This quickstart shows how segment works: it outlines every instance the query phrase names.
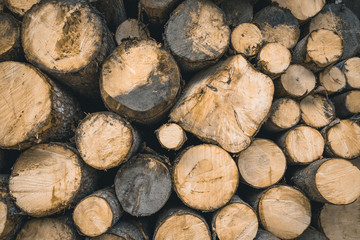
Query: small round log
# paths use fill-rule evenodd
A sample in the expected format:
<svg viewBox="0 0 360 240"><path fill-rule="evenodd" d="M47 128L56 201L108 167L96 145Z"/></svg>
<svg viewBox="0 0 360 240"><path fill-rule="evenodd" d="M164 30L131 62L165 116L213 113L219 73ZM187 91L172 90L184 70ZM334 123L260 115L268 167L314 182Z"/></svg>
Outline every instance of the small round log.
<svg viewBox="0 0 360 240"><path fill-rule="evenodd" d="M294 100L290 98L281 98L275 100L272 105L270 111L269 117L265 123L264 127L267 131L274 132L278 132L286 130L294 126L299 122L301 118L301 114L300 107L299 103Z"/></svg>
<svg viewBox="0 0 360 240"><path fill-rule="evenodd" d="M267 231L260 228L259 228L258 232L255 238L253 239L256 240L280 240L279 238L275 236L271 233Z"/></svg>
<svg viewBox="0 0 360 240"><path fill-rule="evenodd" d="M236 164L229 154L224 150L216 145L202 144L203 145L193 146L183 151L176 159L174 165L173 177L174 189L181 200L189 207L203 211L213 211L223 206L230 201L237 188L239 179L239 173Z"/></svg>
<svg viewBox="0 0 360 240"><path fill-rule="evenodd" d="M221 56L225 53L228 47L230 38L230 28L226 25L223 12L211 1L203 0L186 0L175 9L166 25L164 34L165 38L165 43L179 64L180 67L186 71L196 71L206 67L219 60Z"/></svg>
<svg viewBox="0 0 360 240"><path fill-rule="evenodd" d="M139 135L129 123L117 114L110 112L99 112L90 114L80 122L76 130L75 139L76 145L80 155L85 162L92 167L97 169L104 170L118 166L126 161L139 149L141 141Z"/></svg>
<svg viewBox="0 0 360 240"><path fill-rule="evenodd" d="M102 97L107 108L119 114L137 122L144 124L148 124L156 122L163 118L175 102L180 92L181 84L181 78L179 69L173 57L157 43L153 40L129 40L119 45L103 64L100 82L100 89Z"/></svg>
<svg viewBox="0 0 360 240"><path fill-rule="evenodd" d="M123 41L131 39L145 40L149 38L150 34L148 30L146 25L139 21L135 19L127 19L119 25L116 31L115 36L116 41L117 45L120 45Z"/></svg>
<svg viewBox="0 0 360 240"><path fill-rule="evenodd" d="M319 77L319 82L322 87L326 89L327 94L331 94L335 93L340 92L346 87L346 80L345 76L343 72L340 68L335 65L336 66L330 66L320 72Z"/></svg>
<svg viewBox="0 0 360 240"><path fill-rule="evenodd" d="M236 26L236 28L232 31L231 36L231 45L232 47L236 52L241 54L247 57L256 55L260 49L260 48L262 44L262 37L260 29L254 24L250 23L243 23Z"/></svg>
<svg viewBox="0 0 360 240"><path fill-rule="evenodd" d="M347 84L348 86L349 87L353 89L360 89L360 58L358 57L354 57L345 61L344 65L343 65L342 69L345 75Z"/></svg>
<svg viewBox="0 0 360 240"><path fill-rule="evenodd" d="M22 17L26 12L32 8L32 6L40 2L42 0L25 0L27 1L19 0L3 0L6 6L11 12L20 17Z"/></svg>
<svg viewBox="0 0 360 240"><path fill-rule="evenodd" d="M160 128L155 131L155 133L159 142L163 148L165 148L169 150L179 150L183 145L187 139L186 134L184 131L178 124L174 123L169 123L162 125Z"/></svg>
<svg viewBox="0 0 360 240"><path fill-rule="evenodd" d="M145 13L150 23L155 24L164 24L168 19L170 14L173 10L181 1L179 0L165 0L161 1L155 0L140 0L139 3L139 7L141 11Z"/></svg>
<svg viewBox="0 0 360 240"><path fill-rule="evenodd" d="M255 16L253 22L258 25L262 33L264 42L270 43L274 42L279 43L286 47L290 49L294 47L298 41L300 34L299 24L296 18L288 11L282 8L274 6L268 6L259 11Z"/></svg>
<svg viewBox="0 0 360 240"><path fill-rule="evenodd" d="M289 9L292 14L300 21L305 21L314 16L324 7L326 1L324 0L304 0L300 1L288 0L272 0L272 2L277 3L280 7L284 8Z"/></svg>
<svg viewBox="0 0 360 240"><path fill-rule="evenodd" d="M258 65L264 72L273 77L278 75L286 71L286 69L290 66L291 58L291 53L286 47L279 43L268 43L261 49L259 54L258 57Z"/></svg>
<svg viewBox="0 0 360 240"><path fill-rule="evenodd" d="M96 180L95 171L83 163L81 159L73 149L62 144L54 143L37 145L29 149L22 153L15 163L9 181L9 188L11 196L15 199L16 205L25 213L31 216L38 217L51 215L71 206L77 200L93 191L96 186Z"/></svg>
<svg viewBox="0 0 360 240"><path fill-rule="evenodd" d="M323 96L319 95L309 95L302 99L300 103L301 115L303 121L309 126L316 128L320 128L325 126L331 123L335 118L335 108L331 101L327 98Z"/></svg>
<svg viewBox="0 0 360 240"><path fill-rule="evenodd" d="M331 98L331 100L335 107L337 117L343 118L350 117L355 114L360 113L360 90L353 90L344 93L335 97Z"/></svg>
<svg viewBox="0 0 360 240"><path fill-rule="evenodd" d="M172 191L172 185L170 173L167 167L163 162L163 159L158 156L146 154L138 154L122 165L119 169L115 178L115 188L116 194L124 211L136 217L152 215L161 209L167 201Z"/></svg>
<svg viewBox="0 0 360 240"><path fill-rule="evenodd" d="M51 80L30 64L9 61L0 63L0 96L0 119L2 126L0 129L0 147L10 149L23 149L31 146L35 144L51 140L63 140L71 136L79 120L81 115L78 103L66 92L60 88Z"/></svg>
<svg viewBox="0 0 360 240"><path fill-rule="evenodd" d="M269 140L265 139L256 139L251 143L249 147L240 153L237 162L240 174L240 178L246 183L255 188L265 188L277 183L283 176L285 172L286 168L286 159L284 154L281 150L276 144Z"/></svg>
<svg viewBox="0 0 360 240"><path fill-rule="evenodd" d="M318 159L322 156L324 150L325 142L320 132L315 129L308 126L303 126L301 125L289 130L280 137L278 144L282 148L284 152L287 157L288 162L291 164L308 164Z"/></svg>
<svg viewBox="0 0 360 240"><path fill-rule="evenodd" d="M234 27L235 27L240 24L244 23L248 23L252 21L253 17L253 7L251 3L247 0L243 0L239 1L235 0L224 0L219 6L223 11L225 15L225 20L229 26Z"/></svg>
<svg viewBox="0 0 360 240"><path fill-rule="evenodd" d="M181 209L169 209L158 221L157 226L154 233L153 240L164 240L171 239L184 240L193 239L210 240L211 236L209 228L204 218L197 213L191 210Z"/></svg>
<svg viewBox="0 0 360 240"><path fill-rule="evenodd" d="M44 1L36 5L24 16L22 26L22 44L27 60L54 78L62 82L81 94L91 98L99 98L99 80L100 67L107 56L115 46L113 39L106 25L104 20L97 10L84 1Z"/></svg>
<svg viewBox="0 0 360 240"><path fill-rule="evenodd" d="M229 204L215 212L212 219L212 232L216 235L219 240L235 239L239 240L254 239L257 233L258 229L258 220L256 214L252 208L248 204L241 200L238 196L234 196Z"/></svg>
<svg viewBox="0 0 360 240"><path fill-rule="evenodd" d="M0 39L0 62L4 61L15 60L19 60L23 58L22 53L21 47L20 30L20 22L13 17L12 15L0 12L0 31L2 35Z"/></svg>

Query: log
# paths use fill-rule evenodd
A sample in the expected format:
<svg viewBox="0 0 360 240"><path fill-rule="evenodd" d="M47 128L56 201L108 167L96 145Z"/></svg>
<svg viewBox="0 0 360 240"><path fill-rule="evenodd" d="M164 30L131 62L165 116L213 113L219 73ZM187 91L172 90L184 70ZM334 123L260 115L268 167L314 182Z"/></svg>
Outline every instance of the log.
<svg viewBox="0 0 360 240"><path fill-rule="evenodd" d="M235 0L225 0L218 6L221 8L225 15L225 20L228 25L234 28L240 24L244 23L248 23L252 21L253 19L253 7L251 3L247 0L243 0L239 1Z"/></svg>
<svg viewBox="0 0 360 240"><path fill-rule="evenodd" d="M2 37L0 39L0 62L5 61L14 60L18 60L23 59L21 47L20 30L20 22L13 17L12 15L0 12L0 32L2 33Z"/></svg>
<svg viewBox="0 0 360 240"><path fill-rule="evenodd" d="M349 8L351 8L351 10L360 20L360 5L358 1L356 0L342 0L342 3L346 5Z"/></svg>
<svg viewBox="0 0 360 240"><path fill-rule="evenodd" d="M313 162L305 168L297 171L292 178L292 182L306 193L308 197L315 201L320 202L336 204L348 204L354 202L360 195L360 170L349 161L342 159L335 158L331 159L324 159Z"/></svg>
<svg viewBox="0 0 360 240"><path fill-rule="evenodd" d="M259 68L270 76L274 77L286 71L286 69L290 66L291 58L291 53L286 47L279 43L268 43L261 49L259 54L258 57L258 63L257 63Z"/></svg>
<svg viewBox="0 0 360 240"><path fill-rule="evenodd" d="M316 78L314 74L310 70L303 66L298 64L291 64L288 68L284 74L282 74L280 78L274 81L275 89L275 93L277 97L281 97L300 98L304 97L312 92L315 87L316 83Z"/></svg>
<svg viewBox="0 0 360 240"><path fill-rule="evenodd" d="M308 164L322 157L325 145L324 139L319 131L311 127L303 125L299 125L289 130L280 137L277 144L281 147L287 158L288 163L297 165Z"/></svg>
<svg viewBox="0 0 360 240"><path fill-rule="evenodd" d="M40 2L42 0L25 0L27 1L19 0L3 0L5 4L6 7L13 13L17 16L21 17L24 16L25 13L32 8L32 6Z"/></svg>
<svg viewBox="0 0 360 240"><path fill-rule="evenodd" d="M230 35L230 28L226 25L223 12L211 1L203 0L186 0L177 7L173 12L165 27L164 38L165 44L170 50L182 69L186 71L197 71L210 65L218 61L220 58L226 51L229 45Z"/></svg>
<svg viewBox="0 0 360 240"><path fill-rule="evenodd" d="M344 93L335 97L331 98L331 102L335 105L336 115L341 118L345 118L350 117L355 114L360 113L360 90L353 90Z"/></svg>
<svg viewBox="0 0 360 240"><path fill-rule="evenodd" d="M360 65L360 58L358 57L354 57L346 60L342 68L343 71L345 75L347 84L349 88L354 89L360 89L360 69L359 71Z"/></svg>
<svg viewBox="0 0 360 240"><path fill-rule="evenodd" d="M117 224L108 230L108 232L97 237L91 238L89 239L92 240L128 240L126 239L133 240L149 240L150 238L144 234L137 224L131 221L126 221L120 220Z"/></svg>
<svg viewBox="0 0 360 240"><path fill-rule="evenodd" d="M237 164L239 169L240 175L240 179L252 187L257 188L265 188L275 184L282 178L285 172L286 168L286 159L284 154L280 148L276 144L269 140L265 139L255 139L248 148L241 152L240 153L237 159Z"/></svg>
<svg viewBox="0 0 360 240"><path fill-rule="evenodd" d="M96 188L96 178L95 171L84 164L78 155L75 150L63 144L55 143L37 145L23 152L14 164L13 170L10 176L9 185L10 194L15 200L16 205L25 213L31 216L38 217L47 216L61 211L91 192Z"/></svg>
<svg viewBox="0 0 360 240"><path fill-rule="evenodd" d="M177 123L185 130L192 133L205 142L216 143L226 150L233 153L239 152L247 147L250 143L252 138L257 132L267 116L270 109L273 96L274 87L271 79L267 76L258 72L240 55L236 55L204 71L199 73L193 77L179 100L172 110L169 116L172 121ZM243 89L249 89L249 91L243 91Z"/></svg>
<svg viewBox="0 0 360 240"><path fill-rule="evenodd" d="M238 25L237 25L231 34L231 45L233 49L234 49L236 53L239 53L247 57L253 56L257 54L259 51L262 44L262 37L260 29L254 24L250 23L243 23Z"/></svg>
<svg viewBox="0 0 360 240"><path fill-rule="evenodd" d="M173 57L157 43L153 40L131 40L124 42L119 46L115 50L104 63L102 69L100 83L100 89L103 100L107 108L134 121L144 124L149 124L154 123L164 118L167 112L176 101L181 87L181 77L179 69Z"/></svg>
<svg viewBox="0 0 360 240"><path fill-rule="evenodd" d="M204 218L194 211L185 209L170 209L160 217L158 221L157 226L154 233L153 239L156 240L177 239L178 240L199 239L204 240L210 240L211 236L209 228Z"/></svg>
<svg viewBox="0 0 360 240"><path fill-rule="evenodd" d="M360 197L354 203L346 205L340 205L326 204L322 207L318 218L315 220L318 226L324 233L329 239L346 240L356 240L360 238L360 233L358 227L360 223Z"/></svg>
<svg viewBox="0 0 360 240"><path fill-rule="evenodd" d="M170 150L179 150L187 140L186 134L184 131L178 124L174 123L168 123L164 124L158 129L155 132L157 138L162 147L167 149Z"/></svg>
<svg viewBox="0 0 360 240"><path fill-rule="evenodd" d="M296 18L288 11L282 8L274 6L267 6L259 11L254 17L253 22L258 25L262 33L264 42L269 43L275 42L280 43L289 49L293 48L296 44L300 36L299 24Z"/></svg>
<svg viewBox="0 0 360 240"><path fill-rule="evenodd" d="M120 45L123 41L127 40L132 39L144 40L149 38L150 34L148 30L146 25L139 21L135 19L127 19L119 25L116 31L115 36L116 41L117 45Z"/></svg>
<svg viewBox="0 0 360 240"><path fill-rule="evenodd" d="M300 236L295 239L297 240L329 240L325 235L314 228L310 226L310 227L303 232Z"/></svg>
<svg viewBox="0 0 360 240"><path fill-rule="evenodd" d="M161 157L149 154L138 154L122 165L120 167L115 178L115 188L116 194L124 211L136 217L152 215L161 209L167 201L172 191L172 185L170 173L167 167L163 162L164 161Z"/></svg>
<svg viewBox="0 0 360 240"><path fill-rule="evenodd" d="M339 4L328 4L311 20L309 28L310 32L321 29L328 29L337 32L342 39L343 43L343 53L341 59L346 59L356 55L360 49L360 21L354 13L348 8L343 5ZM331 44L331 40L327 39L325 44ZM331 47L334 48L335 46Z"/></svg>
<svg viewBox="0 0 360 240"><path fill-rule="evenodd" d="M241 200L238 196L234 196L231 200L229 204L214 213L212 219L212 226L213 238L214 240L216 235L218 240L235 239L242 240L249 239L254 239L257 233L258 227L258 220L256 214L252 208L248 204Z"/></svg>
<svg viewBox="0 0 360 240"><path fill-rule="evenodd" d="M325 149L326 154L331 157L338 157L348 159L353 159L360 156L360 126L355 121L350 119L346 119L342 120L337 119L328 126L322 129L322 134L326 142Z"/></svg>
<svg viewBox="0 0 360 240"><path fill-rule="evenodd" d="M325 89L327 94L331 94L340 92L345 89L346 85L346 80L345 76L343 72L340 68L335 65L326 68L322 71L320 72L319 76L319 80L320 86L324 88Z"/></svg>
<svg viewBox="0 0 360 240"><path fill-rule="evenodd" d="M272 0L272 2L277 3L280 7L284 8L289 9L292 14L301 22L303 22L311 18L317 14L324 6L326 1L324 0L307 0L303 1L285 0Z"/></svg>
<svg viewBox="0 0 360 240"><path fill-rule="evenodd" d="M267 231L260 228L259 228L258 232L255 238L253 239L256 240L281 240L275 236L271 233Z"/></svg>
<svg viewBox="0 0 360 240"><path fill-rule="evenodd" d="M75 139L76 145L80 155L85 162L92 167L101 170L106 170L120 165L125 162L139 150L141 142L138 132L125 120L117 114L110 112L96 112L86 116L79 124L76 130Z"/></svg>
<svg viewBox="0 0 360 240"><path fill-rule="evenodd" d="M108 188L99 190L92 194L86 197L79 202L74 209L73 216L74 223L81 233L87 236L93 237L98 236L104 233L118 222L120 218L123 214L123 209L122 209L113 189L112 188Z"/></svg>
<svg viewBox="0 0 360 240"><path fill-rule="evenodd" d="M189 207L206 212L215 210L223 206L230 201L237 188L239 179L239 173L236 164L229 154L225 150L215 145L204 144L200 145L194 146L183 151L175 160L173 168L173 177L174 189L180 199Z"/></svg>
<svg viewBox="0 0 360 240"><path fill-rule="evenodd" d="M139 3L139 11L144 12L148 19L151 24L165 24L165 23L168 19L170 15L170 14L174 9L181 1L179 0L167 0L163 1L151 0L140 0Z"/></svg>
<svg viewBox="0 0 360 240"><path fill-rule="evenodd" d="M301 118L300 106L298 102L290 98L279 98L281 99L276 99L273 103L271 107L269 116L264 125L264 127L267 131L274 132L278 132L286 130L291 128L298 124Z"/></svg>
<svg viewBox="0 0 360 240"><path fill-rule="evenodd" d="M259 221L264 229L282 239L292 239L298 237L306 230L310 223L311 219L311 209L310 202L304 194L295 188L288 186L274 186L254 196L251 203L258 213Z"/></svg>
<svg viewBox="0 0 360 240"><path fill-rule="evenodd" d="M99 87L98 82L101 65L107 56L115 46L112 36L107 28L104 20L97 10L92 7L87 3L78 1L44 1L34 7L23 17L22 32L22 44L27 60L54 78L60 81L85 96L92 98L99 98Z"/></svg>
<svg viewBox="0 0 360 240"><path fill-rule="evenodd" d="M108 28L113 32L115 32L117 28L121 23L127 19L125 8L123 0L88 0L91 4L93 6L101 13L102 13L105 18Z"/></svg>
<svg viewBox="0 0 360 240"><path fill-rule="evenodd" d="M3 96L0 100L0 120L2 123L2 128L0 128L0 147L8 149L24 149L38 143L45 142L51 140L64 140L71 136L81 116L79 106L75 99L38 70L30 64L9 61L0 63L0 95Z"/></svg>
<svg viewBox="0 0 360 240"><path fill-rule="evenodd" d="M325 97L320 95L315 94L313 95L309 95L300 101L301 116L303 121L309 126L316 128L321 128L331 123L335 118L335 107L329 99Z"/></svg>
<svg viewBox="0 0 360 240"><path fill-rule="evenodd" d="M43 218L33 219L29 220L21 230L17 236L15 240L48 240L52 239L71 240L75 240L80 239L76 232L74 227L70 220L65 217L58 217L54 218Z"/></svg>
<svg viewBox="0 0 360 240"><path fill-rule="evenodd" d="M324 28L320 28L312 31L306 36L298 42L294 49L293 54L292 62L298 64L304 64L310 69L314 71L318 71L323 69L328 66L340 60L343 55L344 47L345 44L342 39L340 35L335 31Z"/></svg>

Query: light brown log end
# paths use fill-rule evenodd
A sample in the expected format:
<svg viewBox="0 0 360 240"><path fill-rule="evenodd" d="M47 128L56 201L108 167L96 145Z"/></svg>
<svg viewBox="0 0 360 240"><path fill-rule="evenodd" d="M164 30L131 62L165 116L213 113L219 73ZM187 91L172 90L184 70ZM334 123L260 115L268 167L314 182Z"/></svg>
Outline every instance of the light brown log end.
<svg viewBox="0 0 360 240"><path fill-rule="evenodd" d="M168 123L163 125L157 130L156 131L156 135L161 146L167 149L172 150L176 150L180 149L187 139L186 135L184 131L178 124L172 123Z"/></svg>
<svg viewBox="0 0 360 240"><path fill-rule="evenodd" d="M286 70L289 66L291 61L291 53L286 47L279 43L267 43L260 51L259 56L258 63L262 70L271 75L277 75L282 73L286 71Z"/></svg>
<svg viewBox="0 0 360 240"><path fill-rule="evenodd" d="M335 66L331 66L320 72L319 77L319 81L321 86L324 87L328 94L333 94L331 93L339 92L345 88L346 86L346 79L344 73L337 67Z"/></svg>
<svg viewBox="0 0 360 240"><path fill-rule="evenodd" d="M303 121L309 126L316 128L320 128L325 126L331 123L335 118L335 108L329 99L323 96L319 95L309 95L304 98L300 103L301 115Z"/></svg>
<svg viewBox="0 0 360 240"><path fill-rule="evenodd" d="M356 89L360 89L360 58L358 57L354 57L349 59L344 63L343 67L343 71L346 77L347 83L350 87Z"/></svg>
<svg viewBox="0 0 360 240"><path fill-rule="evenodd" d="M262 44L262 35L260 30L255 24L249 23L244 23L240 24L232 31L231 36L231 44L233 48L236 52L244 55L245 56L252 56L258 53Z"/></svg>

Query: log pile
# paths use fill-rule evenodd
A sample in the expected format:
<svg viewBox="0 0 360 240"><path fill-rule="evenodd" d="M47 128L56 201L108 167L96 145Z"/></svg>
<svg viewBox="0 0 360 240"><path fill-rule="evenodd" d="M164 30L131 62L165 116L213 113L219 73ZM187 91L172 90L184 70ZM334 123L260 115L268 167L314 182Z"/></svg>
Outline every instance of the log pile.
<svg viewBox="0 0 360 240"><path fill-rule="evenodd" d="M360 240L360 2L355 0L265 0L136 0L0 0L0 240L248 240L307 239L326 240Z"/></svg>

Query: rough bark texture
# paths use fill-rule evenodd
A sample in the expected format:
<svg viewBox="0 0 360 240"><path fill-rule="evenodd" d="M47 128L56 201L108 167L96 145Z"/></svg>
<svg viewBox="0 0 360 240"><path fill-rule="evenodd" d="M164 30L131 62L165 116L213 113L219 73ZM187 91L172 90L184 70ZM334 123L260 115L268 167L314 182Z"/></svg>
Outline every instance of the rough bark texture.
<svg viewBox="0 0 360 240"><path fill-rule="evenodd" d="M219 5L220 7L223 11L225 15L225 20L229 26L234 27L235 27L242 23L247 23L252 21L253 17L253 7L248 0L243 0L239 1L235 0L225 0Z"/></svg>
<svg viewBox="0 0 360 240"><path fill-rule="evenodd" d="M355 114L360 113L360 91L358 90L353 90L344 93L335 97L331 98L331 100L335 107L337 117L344 118L350 117Z"/></svg>
<svg viewBox="0 0 360 240"><path fill-rule="evenodd" d="M115 36L116 41L117 45L119 45L124 41L131 39L135 39L142 40L148 39L150 36L150 34L145 24L135 19L127 19L119 25L116 31Z"/></svg>
<svg viewBox="0 0 360 240"><path fill-rule="evenodd" d="M24 59L23 54L21 46L20 31L20 22L11 15L6 13L0 13L0 31L2 35L0 39L0 61L19 60Z"/></svg>
<svg viewBox="0 0 360 240"><path fill-rule="evenodd" d="M164 24L168 19L170 14L173 10L181 1L182 0L164 0L160 1L156 0L140 0L139 3L139 7L142 12L144 12L151 24Z"/></svg>
<svg viewBox="0 0 360 240"><path fill-rule="evenodd" d="M275 236L271 233L260 228L258 231L258 232L255 238L253 239L256 240L281 240Z"/></svg>
<svg viewBox="0 0 360 240"><path fill-rule="evenodd" d="M303 234L296 238L296 240L329 240L325 235L317 230L313 227L310 226L309 228L305 230Z"/></svg>

